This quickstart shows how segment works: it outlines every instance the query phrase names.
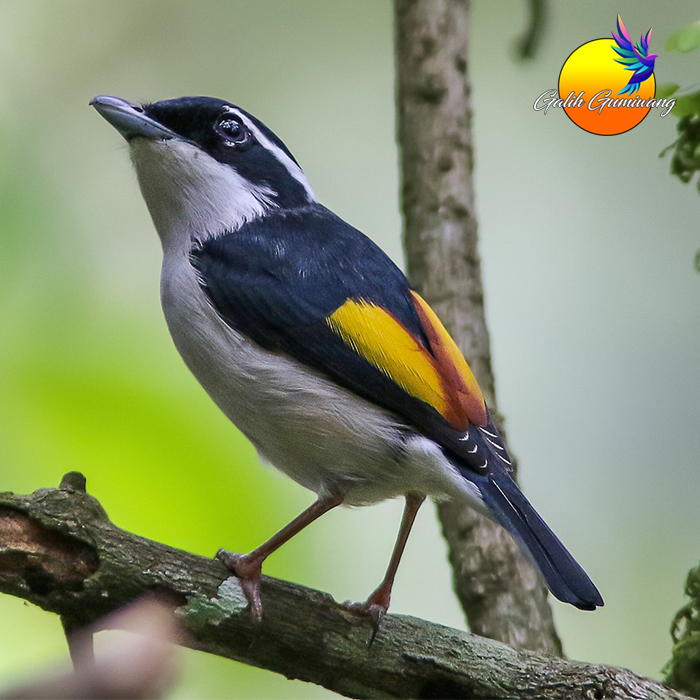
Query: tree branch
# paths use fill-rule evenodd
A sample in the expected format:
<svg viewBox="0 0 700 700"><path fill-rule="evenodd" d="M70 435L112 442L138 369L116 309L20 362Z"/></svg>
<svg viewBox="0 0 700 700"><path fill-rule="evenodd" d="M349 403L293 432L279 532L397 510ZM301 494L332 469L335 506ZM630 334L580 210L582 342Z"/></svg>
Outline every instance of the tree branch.
<svg viewBox="0 0 700 700"><path fill-rule="evenodd" d="M80 480L64 480L60 489L41 489L28 496L0 493L0 591L22 598L71 620L74 625L86 626L147 593L156 592L161 600L168 601L185 633L179 643L317 684L345 695L354 697L542 699L601 698L667 699L684 697L655 682L620 668L586 664L517 651L497 642L410 617L387 615L373 646L368 645L372 626L339 606L326 594L263 576L264 618L259 627L252 623L240 585L217 560L201 557L130 534L113 525L98 502L79 487ZM112 616L101 623L107 627L120 618Z"/></svg>
<svg viewBox="0 0 700 700"><path fill-rule="evenodd" d="M539 48L547 19L547 0L527 0L528 10L528 23L523 33L515 42L516 56L521 59L525 60L534 58Z"/></svg>
<svg viewBox="0 0 700 700"><path fill-rule="evenodd" d="M398 141L401 151L404 234L408 271L412 284L435 309L470 363L491 407L495 407L495 390L484 307L472 175L473 161L470 92L468 69L469 6L467 0L395 0ZM473 632L524 649L560 655L562 650L548 605L546 589L511 537L500 527L474 511L447 502L439 507L439 515L449 547L456 591Z"/></svg>

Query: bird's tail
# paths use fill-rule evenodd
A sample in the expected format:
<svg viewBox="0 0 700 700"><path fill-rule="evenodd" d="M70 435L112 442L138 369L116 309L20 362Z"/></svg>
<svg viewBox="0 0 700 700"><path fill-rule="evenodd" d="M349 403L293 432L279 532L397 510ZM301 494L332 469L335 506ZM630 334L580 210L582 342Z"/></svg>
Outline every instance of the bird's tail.
<svg viewBox="0 0 700 700"><path fill-rule="evenodd" d="M542 573L548 587L554 596L583 610L592 610L604 604L601 595L589 577L530 504L508 473L499 470L481 478L478 483L485 503L495 519L509 531L532 558Z"/></svg>

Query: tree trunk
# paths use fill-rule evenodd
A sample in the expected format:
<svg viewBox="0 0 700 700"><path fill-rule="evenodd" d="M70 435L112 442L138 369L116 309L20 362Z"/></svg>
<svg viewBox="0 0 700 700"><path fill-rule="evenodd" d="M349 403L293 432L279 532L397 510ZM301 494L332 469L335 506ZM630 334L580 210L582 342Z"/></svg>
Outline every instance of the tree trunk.
<svg viewBox="0 0 700 700"><path fill-rule="evenodd" d="M470 94L468 75L469 4L464 0L395 0L395 23L397 82L397 136L401 154L404 237L408 273L414 287L431 304L462 350L478 380L491 407L495 407L495 390L484 310L472 173L473 165ZM511 537L500 527L472 510L450 503L439 506L439 515L450 552L455 588L473 632L521 648L559 655L562 650L547 600L546 589Z"/></svg>

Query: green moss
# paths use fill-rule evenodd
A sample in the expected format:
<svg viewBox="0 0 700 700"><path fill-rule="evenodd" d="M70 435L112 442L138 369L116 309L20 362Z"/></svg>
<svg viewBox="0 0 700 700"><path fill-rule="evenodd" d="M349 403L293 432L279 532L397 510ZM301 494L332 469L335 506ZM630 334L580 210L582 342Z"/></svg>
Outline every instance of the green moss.
<svg viewBox="0 0 700 700"><path fill-rule="evenodd" d="M184 609L188 627L195 629L202 628L212 624L217 624L230 617L247 610L248 603L237 577L229 577L218 587L216 598L210 598L200 595L194 595L190 597L187 605Z"/></svg>

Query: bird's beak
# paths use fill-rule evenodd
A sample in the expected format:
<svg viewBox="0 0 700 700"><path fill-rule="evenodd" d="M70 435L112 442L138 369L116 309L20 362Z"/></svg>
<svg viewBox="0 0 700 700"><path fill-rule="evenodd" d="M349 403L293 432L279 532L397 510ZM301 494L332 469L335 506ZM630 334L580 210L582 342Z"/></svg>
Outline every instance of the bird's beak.
<svg viewBox="0 0 700 700"><path fill-rule="evenodd" d="M177 134L146 115L142 108L118 97L100 95L93 98L89 103L113 126L128 140L137 137L141 137L154 140L162 140L178 138Z"/></svg>

